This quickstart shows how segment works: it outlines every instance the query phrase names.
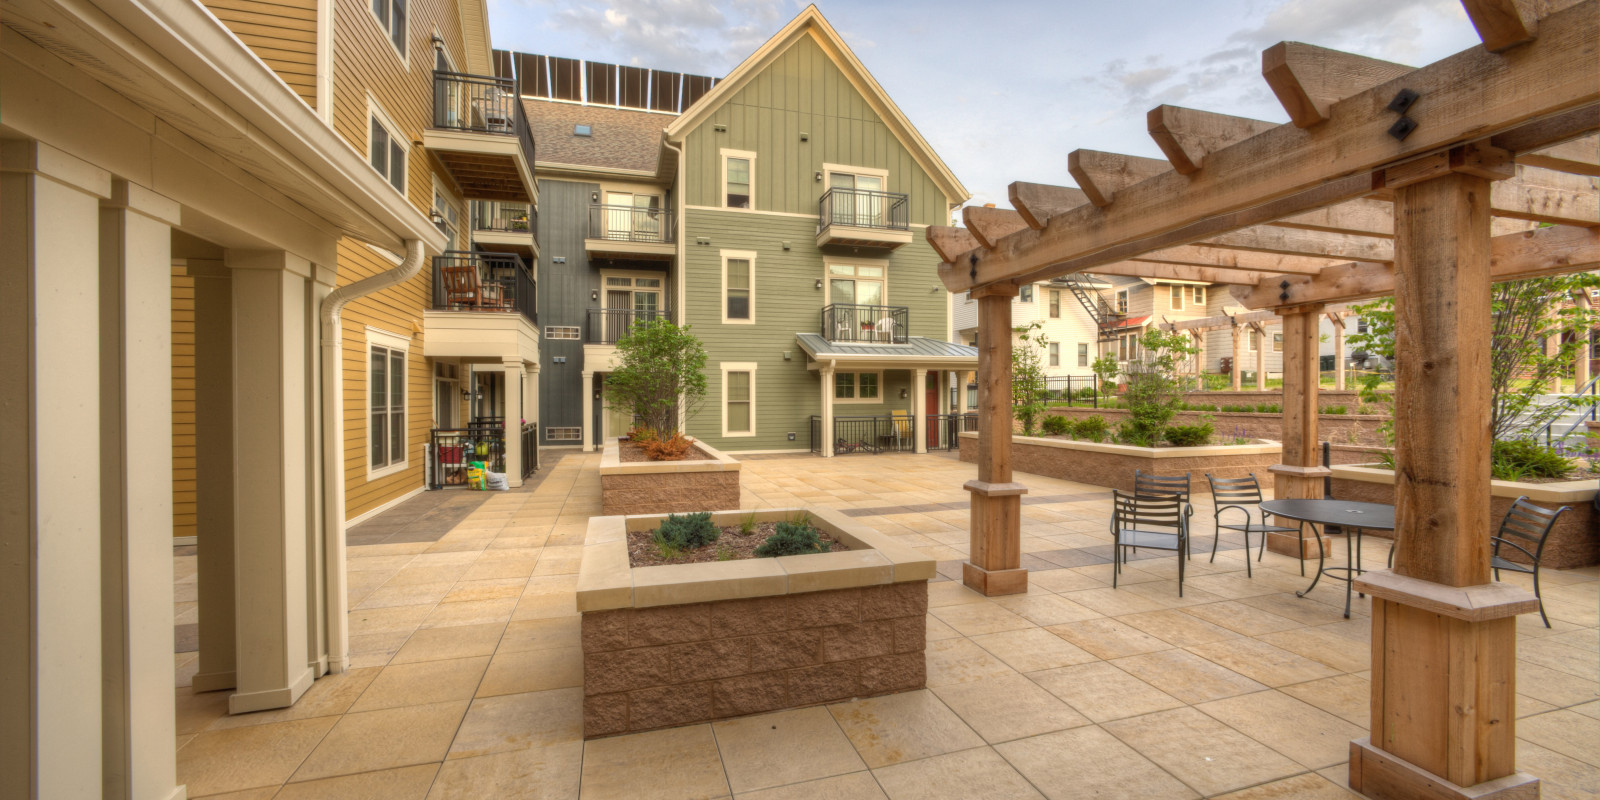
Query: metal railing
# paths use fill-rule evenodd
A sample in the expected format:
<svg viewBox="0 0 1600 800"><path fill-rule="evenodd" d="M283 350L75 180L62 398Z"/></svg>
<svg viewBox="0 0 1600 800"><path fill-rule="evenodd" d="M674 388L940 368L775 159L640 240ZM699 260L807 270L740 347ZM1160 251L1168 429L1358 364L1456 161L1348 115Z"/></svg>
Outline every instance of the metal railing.
<svg viewBox="0 0 1600 800"><path fill-rule="evenodd" d="M1046 396L1049 401L1065 402L1067 406L1086 405L1097 409L1101 385L1098 375L1078 376L1068 375L1046 377Z"/></svg>
<svg viewBox="0 0 1600 800"><path fill-rule="evenodd" d="M482 462L489 471L505 472L504 430L501 426L472 425L465 428L431 430L430 465L429 486L433 489L467 485L468 468L474 462Z"/></svg>
<svg viewBox="0 0 1600 800"><path fill-rule="evenodd" d="M976 432L978 428L978 415L974 413L956 413L952 414L931 414L926 416L927 451L959 451L959 434L963 432Z"/></svg>
<svg viewBox="0 0 1600 800"><path fill-rule="evenodd" d="M885 452L913 452L915 448L914 418L909 415L886 415L882 416L834 416L831 443L835 455L864 453L877 454ZM821 453L824 446L828 446L821 434L821 417L814 414L811 418L811 452Z"/></svg>
<svg viewBox="0 0 1600 800"><path fill-rule="evenodd" d="M536 237L537 229L537 209L528 204L495 201L473 200L471 217L473 230L521 234L527 233Z"/></svg>
<svg viewBox="0 0 1600 800"><path fill-rule="evenodd" d="M909 207L908 196L904 194L865 190L832 188L822 194L818 202L819 214L819 230L834 225L863 228L894 230L909 230Z"/></svg>
<svg viewBox="0 0 1600 800"><path fill-rule="evenodd" d="M514 254L459 251L449 251L433 259L433 310L519 313L537 325L537 305L536 286L531 272L521 257Z"/></svg>
<svg viewBox="0 0 1600 800"><path fill-rule="evenodd" d="M889 344L905 344L908 340L909 308L901 306L861 305L836 303L822 307L820 314L820 334L829 341Z"/></svg>
<svg viewBox="0 0 1600 800"><path fill-rule="evenodd" d="M537 426L532 424L522 424L520 433L522 449L521 448L522 463L521 476L525 481L540 467L538 445Z"/></svg>
<svg viewBox="0 0 1600 800"><path fill-rule="evenodd" d="M1558 420L1552 420L1533 435L1536 441L1541 434L1546 446L1553 446L1558 443L1563 443L1588 422L1600 419L1600 389L1600 376L1596 376L1568 396L1573 405L1573 410L1578 411L1577 418L1558 433L1554 432Z"/></svg>
<svg viewBox="0 0 1600 800"><path fill-rule="evenodd" d="M529 167L536 161L535 143L523 107L512 80L494 77L442 71L434 71L434 127L438 128L517 137Z"/></svg>
<svg viewBox="0 0 1600 800"><path fill-rule="evenodd" d="M633 325L642 321L671 320L670 310L598 309L589 309L587 335L585 342L589 344L614 344L627 334Z"/></svg>
<svg viewBox="0 0 1600 800"><path fill-rule="evenodd" d="M670 209L616 205L593 204L589 208L587 237L591 239L644 243L674 243L674 218Z"/></svg>

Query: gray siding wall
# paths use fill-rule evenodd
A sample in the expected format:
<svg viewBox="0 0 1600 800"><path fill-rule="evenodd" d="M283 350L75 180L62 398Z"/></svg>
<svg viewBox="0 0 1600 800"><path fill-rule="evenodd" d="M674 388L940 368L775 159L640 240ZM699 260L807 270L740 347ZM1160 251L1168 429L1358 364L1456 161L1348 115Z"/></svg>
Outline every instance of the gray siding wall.
<svg viewBox="0 0 1600 800"><path fill-rule="evenodd" d="M548 326L586 326L586 310L596 281L586 259L584 245L591 194L599 190L599 184L540 179L538 231L540 247L537 275L540 296L539 319L541 328L540 415L540 444L575 445L575 441L548 442L545 434L549 427L577 427L582 425L582 378L583 340L552 340L542 335ZM555 363L557 357L565 357L565 363ZM565 258L565 263L554 263L556 258Z"/></svg>

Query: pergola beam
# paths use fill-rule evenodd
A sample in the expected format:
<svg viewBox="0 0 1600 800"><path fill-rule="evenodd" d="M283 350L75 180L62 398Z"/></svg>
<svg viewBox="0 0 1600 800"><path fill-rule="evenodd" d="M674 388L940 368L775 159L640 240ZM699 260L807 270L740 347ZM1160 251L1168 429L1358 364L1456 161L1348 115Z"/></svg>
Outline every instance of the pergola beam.
<svg viewBox="0 0 1600 800"><path fill-rule="evenodd" d="M1462 5L1477 31L1484 46L1490 52L1499 53L1533 40L1539 34L1539 12L1569 6L1572 0L1463 0Z"/></svg>
<svg viewBox="0 0 1600 800"><path fill-rule="evenodd" d="M1393 245L1390 239L1264 225L1230 232L1196 243L1211 247L1290 255L1373 261L1393 261Z"/></svg>
<svg viewBox="0 0 1600 800"><path fill-rule="evenodd" d="M1099 266L1093 274L1148 278L1164 280L1176 280L1218 284L1254 284L1268 276L1266 272L1236 270L1139 261L1131 261Z"/></svg>
<svg viewBox="0 0 1600 800"><path fill-rule="evenodd" d="M1517 155L1517 163L1577 175L1600 176L1600 136L1592 135L1541 150Z"/></svg>
<svg viewBox="0 0 1600 800"><path fill-rule="evenodd" d="M978 206L968 206L963 209L963 221L967 229L978 242L980 246L991 247L1001 238L1029 227L1017 211Z"/></svg>
<svg viewBox="0 0 1600 800"><path fill-rule="evenodd" d="M1316 274L1325 267L1342 262L1336 259L1284 255L1197 245L1185 245L1148 252L1130 261L1137 261L1275 273Z"/></svg>
<svg viewBox="0 0 1600 800"><path fill-rule="evenodd" d="M1147 114L1147 124L1149 132L1177 173L1185 175L1196 173L1204 167L1208 156L1212 153L1278 127L1275 123L1162 104Z"/></svg>
<svg viewBox="0 0 1600 800"><path fill-rule="evenodd" d="M1298 42L1281 42L1262 52L1263 76L1294 124L1301 128L1307 128L1326 120L1334 103L1410 72L1416 68Z"/></svg>
<svg viewBox="0 0 1600 800"><path fill-rule="evenodd" d="M1116 192L1172 169L1171 165L1166 161L1122 154L1082 149L1069 152L1069 170L1092 204L1102 207L1108 206L1113 202Z"/></svg>
<svg viewBox="0 0 1600 800"><path fill-rule="evenodd" d="M1013 182L1008 188L1008 197L1013 207L1031 229L1043 229L1050 218L1090 202L1086 193L1078 188L1023 182Z"/></svg>
<svg viewBox="0 0 1600 800"><path fill-rule="evenodd" d="M1264 324L1277 321L1278 317L1276 311L1268 310L1264 311L1254 311L1230 315L1226 314L1162 324L1161 329L1168 331L1206 331L1227 329L1242 325Z"/></svg>

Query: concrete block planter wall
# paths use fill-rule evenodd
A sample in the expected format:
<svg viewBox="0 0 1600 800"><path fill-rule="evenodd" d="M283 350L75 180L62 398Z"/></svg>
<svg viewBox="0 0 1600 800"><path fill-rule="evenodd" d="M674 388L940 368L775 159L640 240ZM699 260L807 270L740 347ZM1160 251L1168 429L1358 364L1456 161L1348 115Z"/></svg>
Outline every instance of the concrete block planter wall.
<svg viewBox="0 0 1600 800"><path fill-rule="evenodd" d="M1543 566L1560 570L1600 564L1600 523L1592 504L1598 488L1593 480L1537 484L1491 480L1490 530L1485 531L1486 536L1493 535L1511 504L1518 497L1526 495L1531 503L1550 508L1568 505L1571 509L1560 517L1546 545ZM1394 503L1394 474L1392 470L1370 466L1333 466L1332 491L1335 498L1390 504ZM1527 559L1507 547L1501 554L1508 559L1525 563ZM1369 532L1369 535L1387 536L1386 532Z"/></svg>
<svg viewBox="0 0 1600 800"><path fill-rule="evenodd" d="M634 732L923 688L925 684L925 622L928 580L936 576L934 560L829 509L766 509L712 514L716 525L735 525L752 512L759 521L785 520L807 512L813 525L851 546L848 552L634 568L628 563L627 531L657 528L664 515L591 518L578 575L577 606L582 615L585 738Z"/></svg>
<svg viewBox="0 0 1600 800"><path fill-rule="evenodd" d="M1255 473L1266 488L1272 486L1268 467L1281 462L1281 443L1265 442L1254 444L1151 448L1049 438L1015 436L1012 441L1012 463L1015 470L1049 477L1132 491L1135 469L1162 474L1192 473L1194 491L1205 492L1204 474L1233 478ZM977 462L978 433L961 433L960 456L962 461Z"/></svg>
<svg viewBox="0 0 1600 800"><path fill-rule="evenodd" d="M699 460L644 462L621 462L619 440L611 438L603 447L600 468L603 515L660 514L735 509L740 506L740 462L696 439L695 444L712 458Z"/></svg>
<svg viewBox="0 0 1600 800"><path fill-rule="evenodd" d="M1210 416L1218 437L1241 436L1245 438L1279 440L1282 436L1282 413L1179 411L1171 423L1177 425L1197 425L1203 416ZM1382 447L1385 443L1380 427L1389 417L1385 415L1320 414L1318 418L1319 437L1323 440L1346 448L1359 447ZM1051 406L1050 413L1074 419L1097 415L1106 419L1112 429L1128 419L1132 412L1123 409ZM1342 462L1336 459L1334 463L1371 463L1371 455L1361 456L1364 451L1353 452L1359 461Z"/></svg>

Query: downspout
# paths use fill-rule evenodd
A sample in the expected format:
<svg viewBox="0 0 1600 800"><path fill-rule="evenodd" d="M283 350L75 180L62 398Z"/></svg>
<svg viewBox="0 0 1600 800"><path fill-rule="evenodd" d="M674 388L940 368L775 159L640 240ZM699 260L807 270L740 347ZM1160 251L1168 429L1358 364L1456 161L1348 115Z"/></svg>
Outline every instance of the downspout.
<svg viewBox="0 0 1600 800"><path fill-rule="evenodd" d="M343 392L341 365L342 330L341 313L344 306L354 299L401 283L419 275L424 261L424 248L421 239L405 240L406 256L396 267L334 290L323 301L320 308L322 357L324 521L325 609L329 673L343 673L348 667L345 523Z"/></svg>
<svg viewBox="0 0 1600 800"><path fill-rule="evenodd" d="M682 326L687 320L686 298L686 245L685 241L686 201L683 192L684 186L685 156L681 145L676 146L664 135L662 140L663 146L675 153L677 162L674 180L674 187L676 227L676 251L675 302L678 307L676 324ZM679 402L679 430L686 432L687 421L683 403Z"/></svg>

